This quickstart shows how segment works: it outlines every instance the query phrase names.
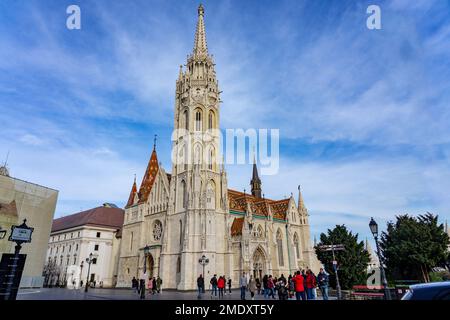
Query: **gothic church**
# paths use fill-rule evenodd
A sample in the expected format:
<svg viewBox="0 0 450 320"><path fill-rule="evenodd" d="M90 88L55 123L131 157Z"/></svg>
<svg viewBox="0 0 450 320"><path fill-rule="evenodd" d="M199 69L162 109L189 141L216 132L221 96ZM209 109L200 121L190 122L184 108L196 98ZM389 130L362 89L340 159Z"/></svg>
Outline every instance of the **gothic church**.
<svg viewBox="0 0 450 320"><path fill-rule="evenodd" d="M126 207L119 258L118 286L129 287L133 277L141 277L146 265L146 276L161 276L164 288L183 290L196 289L196 279L204 271L198 260L204 255L210 260L204 269L207 282L214 274L230 276L236 284L242 271L260 278L265 274L287 275L301 268L309 267L318 273L319 263L311 247L309 216L299 188L298 204L293 197L280 200L272 200L263 196L257 168L254 162L250 193L228 189L225 167L217 161L219 150L219 137L214 133L214 129L219 129L220 93L216 77L214 61L207 48L204 20L204 8L200 5L198 9L198 18L193 51L188 57L185 70L181 68L176 84L172 170L170 174L159 164L155 145L139 189L134 181Z"/></svg>

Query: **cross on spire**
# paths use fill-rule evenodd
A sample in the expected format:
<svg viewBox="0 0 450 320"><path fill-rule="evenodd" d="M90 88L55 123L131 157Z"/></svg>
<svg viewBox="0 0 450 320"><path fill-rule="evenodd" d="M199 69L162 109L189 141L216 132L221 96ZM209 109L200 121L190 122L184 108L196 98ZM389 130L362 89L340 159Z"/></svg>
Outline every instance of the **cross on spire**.
<svg viewBox="0 0 450 320"><path fill-rule="evenodd" d="M154 146L153 150L157 149L156 148L157 134L155 134L154 137L154 145L153 148Z"/></svg>

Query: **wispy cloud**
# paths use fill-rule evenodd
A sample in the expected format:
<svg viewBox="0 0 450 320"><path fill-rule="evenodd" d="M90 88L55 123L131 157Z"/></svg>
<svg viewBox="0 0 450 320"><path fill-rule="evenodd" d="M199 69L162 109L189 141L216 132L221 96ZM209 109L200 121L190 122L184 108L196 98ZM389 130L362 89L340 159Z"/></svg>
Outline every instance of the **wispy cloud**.
<svg viewBox="0 0 450 320"><path fill-rule="evenodd" d="M450 41L450 5L443 1L397 1L379 1L382 11L382 31L370 31L365 26L367 1L281 1L274 3L267 1L209 1L205 4L208 47L214 55L222 97L221 128L280 128L281 146L280 175L262 177L267 198L289 196L302 183L314 233L334 223L344 223L362 232L368 217L375 216L384 221L401 212L420 213L427 210L449 217L450 139ZM197 1L157 1L118 2L102 1L80 1L83 22L81 31L65 29L65 4L31 1L21 4L9 1L0 3L0 154L11 150L10 165L13 175L61 190L56 215L64 214L108 201L123 204L127 197L133 174L142 175L151 149L153 133L159 133L158 151L165 168L170 171L170 132L173 125L174 87L179 65L185 63L186 56L192 49ZM248 189L250 167L228 166L230 188Z"/></svg>

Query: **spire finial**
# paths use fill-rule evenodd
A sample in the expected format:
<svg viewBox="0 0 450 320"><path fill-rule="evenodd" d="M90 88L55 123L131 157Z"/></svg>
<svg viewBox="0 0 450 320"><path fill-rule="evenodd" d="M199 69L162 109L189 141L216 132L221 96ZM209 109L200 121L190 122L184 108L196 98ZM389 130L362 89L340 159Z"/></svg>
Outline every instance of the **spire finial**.
<svg viewBox="0 0 450 320"><path fill-rule="evenodd" d="M154 137L154 143L153 150L156 150L156 144L157 138L157 134L155 134Z"/></svg>
<svg viewBox="0 0 450 320"><path fill-rule="evenodd" d="M207 50L206 35L204 21L204 8L202 4L200 4L198 8L198 18L195 36L194 46L194 50L193 51L194 55L207 55Z"/></svg>
<svg viewBox="0 0 450 320"><path fill-rule="evenodd" d="M198 8L198 16L204 16L204 8L202 4L200 4Z"/></svg>

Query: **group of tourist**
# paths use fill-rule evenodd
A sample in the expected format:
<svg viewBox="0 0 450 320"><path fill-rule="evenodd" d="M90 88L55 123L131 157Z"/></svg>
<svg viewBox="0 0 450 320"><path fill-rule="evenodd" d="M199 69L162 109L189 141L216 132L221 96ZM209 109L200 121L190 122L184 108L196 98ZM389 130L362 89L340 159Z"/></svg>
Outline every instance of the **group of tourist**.
<svg viewBox="0 0 450 320"><path fill-rule="evenodd" d="M323 300L328 300L328 290L329 278L327 273L321 268L317 277L310 269L298 271L286 279L283 274L278 278L271 275L264 275L261 281L259 278L255 278L251 274L249 279L244 271L239 280L240 295L242 300L245 300L247 291L250 292L250 298L254 300L256 294L263 295L265 299L276 299L276 294L279 300L297 299L298 300L315 300L317 296L317 288L320 290ZM215 275L210 279L211 297L223 298L227 293L231 295L231 287L232 281L229 277L227 281L226 276L219 276ZM197 278L198 298L200 298L205 291L205 282L203 276L201 275Z"/></svg>
<svg viewBox="0 0 450 320"><path fill-rule="evenodd" d="M141 299L145 299L145 295L146 285L147 284L148 293L153 295L156 293L161 293L162 280L159 276L157 277L153 277L145 281L145 279L142 279L138 280L134 277L133 276L132 283L132 289L133 289L135 293L139 294L140 298Z"/></svg>

